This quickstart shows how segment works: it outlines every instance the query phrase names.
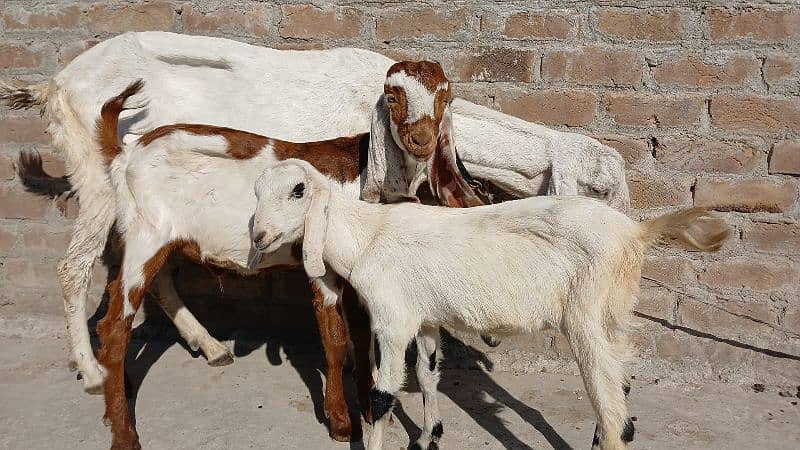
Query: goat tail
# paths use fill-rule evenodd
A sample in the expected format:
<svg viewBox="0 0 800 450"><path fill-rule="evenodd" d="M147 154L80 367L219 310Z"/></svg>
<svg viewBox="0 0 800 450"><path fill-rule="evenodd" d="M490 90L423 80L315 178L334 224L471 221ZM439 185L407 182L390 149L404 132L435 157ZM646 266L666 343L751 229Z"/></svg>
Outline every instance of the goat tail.
<svg viewBox="0 0 800 450"><path fill-rule="evenodd" d="M6 81L0 78L0 100L12 109L28 109L34 106L41 106L43 112L51 92L51 81L38 84L23 85Z"/></svg>
<svg viewBox="0 0 800 450"><path fill-rule="evenodd" d="M650 245L659 239L664 237L677 240L683 244L700 251L707 252L714 252L719 250L731 234L731 227L721 218L717 217L704 208L692 208L667 214L642 223L642 238L646 245Z"/></svg>
<svg viewBox="0 0 800 450"><path fill-rule="evenodd" d="M122 150L121 141L118 129L120 113L126 109L125 103L131 97L138 93L144 87L144 83L142 79L138 79L130 84L127 88L118 95L107 101L103 106L96 126L97 137L101 147L101 152L105 158L107 164L110 164L114 159Z"/></svg>

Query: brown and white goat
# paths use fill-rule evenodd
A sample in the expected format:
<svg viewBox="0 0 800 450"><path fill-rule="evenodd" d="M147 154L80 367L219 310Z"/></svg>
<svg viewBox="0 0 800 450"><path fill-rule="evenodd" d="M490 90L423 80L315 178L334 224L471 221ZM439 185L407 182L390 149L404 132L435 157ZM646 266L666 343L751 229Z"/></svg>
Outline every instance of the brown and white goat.
<svg viewBox="0 0 800 450"><path fill-rule="evenodd" d="M250 220L255 206L254 181L265 167L290 157L305 160L355 198L361 197L362 183L376 189L382 198L414 197L420 173L428 171L431 190L456 207L480 203L457 168L447 105L450 99L449 84L437 63L396 63L389 71L387 80L396 80L392 91L405 97L406 108L392 107L390 117L383 118L411 131L409 142L419 159L368 167L374 151L388 152L369 133L317 142L292 143L237 130L204 125L178 124L157 128L123 147L118 136L119 116L127 101L143 87L138 81L104 105L98 125L98 137L116 193L117 228L125 244L122 268L118 278L109 285L110 301L108 312L98 326L102 344L99 360L106 373L103 389L115 448L138 448L138 438L127 407L124 380L124 362L134 314L156 274L171 253L180 252L201 263L232 269L247 275L279 266L302 264L300 259L292 254L290 245L263 261L251 245ZM343 283L334 276L308 271L315 291L315 306L329 364L325 409L330 416L333 437L350 437L351 426L341 391L341 365L346 347L344 328L328 329L328 320L339 320L335 308L322 308L323 300L334 301L342 295ZM359 377L359 398L365 408L371 381L368 358L369 332L363 321L352 325L350 330L366 330L354 339ZM404 89L401 84L420 81L429 94L421 99L422 93ZM434 115L420 114L415 122L407 118L424 107ZM412 133L427 133L430 138L424 143ZM316 259L305 250L301 260Z"/></svg>

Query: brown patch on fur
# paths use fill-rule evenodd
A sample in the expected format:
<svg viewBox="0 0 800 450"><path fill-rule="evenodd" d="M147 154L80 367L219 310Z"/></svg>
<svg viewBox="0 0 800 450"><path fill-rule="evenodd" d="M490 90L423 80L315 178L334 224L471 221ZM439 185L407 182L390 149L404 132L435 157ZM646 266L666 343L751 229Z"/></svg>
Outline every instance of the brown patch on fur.
<svg viewBox="0 0 800 450"><path fill-rule="evenodd" d="M101 152L105 158L106 162L109 163L122 151L118 130L119 116L124 109L124 104L127 99L140 91L144 85L143 81L139 79L130 84L122 93L105 103L101 109L101 113L96 125L96 130L98 141L101 147Z"/></svg>
<svg viewBox="0 0 800 450"><path fill-rule="evenodd" d="M249 159L258 155L268 144L272 143L274 154L278 160L293 158L305 160L322 173L342 183L355 181L366 164L366 154L369 144L368 133L322 141L295 143L272 139L259 135L229 128L194 124L175 124L157 128L143 135L138 141L140 145L146 146L158 139L179 131L205 136L223 136L228 142L227 154L236 159Z"/></svg>
<svg viewBox="0 0 800 450"><path fill-rule="evenodd" d="M350 418L348 406L344 397L342 371L347 352L347 332L341 310L339 305L324 307L324 297L321 291L312 283L311 287L314 295L313 305L325 354L327 364L326 383L326 391L324 401L324 408L325 416L330 420L330 436L335 440L345 442L350 441L353 436L353 425Z"/></svg>
<svg viewBox="0 0 800 450"><path fill-rule="evenodd" d="M477 196L472 189L463 178L457 167L456 161L452 161L450 152L443 150L451 146L448 135L443 134L438 137L440 141L429 173L430 183L436 191L434 193L442 204L451 207L470 207L483 205L483 203Z"/></svg>
<svg viewBox="0 0 800 450"><path fill-rule="evenodd" d="M404 72L408 76L418 79L431 93L435 92L436 88L443 83L449 82L440 64L430 61L401 61L392 65L387 72L387 78L396 73Z"/></svg>
<svg viewBox="0 0 800 450"><path fill-rule="evenodd" d="M369 144L369 134L360 134L355 136L345 137L322 141L303 143L292 143L274 140L274 153L279 160L294 158L305 160L323 174L341 183L352 182L358 178L366 163L366 155Z"/></svg>
<svg viewBox="0 0 800 450"><path fill-rule="evenodd" d="M137 142L141 145L146 146L158 139L180 131L203 136L221 136L228 141L228 147L227 154L237 159L246 159L251 158L258 154L262 148L268 144L270 139L260 135L230 128L198 124L188 124L183 123L164 126L155 129L141 136Z"/></svg>

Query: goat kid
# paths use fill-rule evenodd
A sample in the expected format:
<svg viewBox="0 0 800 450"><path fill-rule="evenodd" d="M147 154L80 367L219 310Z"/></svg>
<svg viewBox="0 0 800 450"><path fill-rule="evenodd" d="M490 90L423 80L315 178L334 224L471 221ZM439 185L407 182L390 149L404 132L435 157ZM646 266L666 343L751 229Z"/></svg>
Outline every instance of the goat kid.
<svg viewBox="0 0 800 450"><path fill-rule="evenodd" d="M367 132L385 118L386 102L374 100L382 95L386 71L395 62L378 53L360 49L345 48L316 51L277 50L219 38L159 32L124 33L100 43L75 58L49 81L30 85L14 84L0 80L0 99L14 109L40 106L55 146L65 160L70 183L82 202L68 249L58 265L70 346L70 367L81 372L85 391L99 394L103 377L90 343L86 306L93 265L102 254L115 218L114 195L94 128L98 109L135 79L146 78L148 98L159 99L148 106L146 113L139 111L123 112L122 132L138 137L158 127L187 122L224 126L289 140L321 140ZM612 149L584 135L557 131L533 124L457 98L450 105L464 166L479 178L514 196L575 193L601 197L614 206L626 208L629 201L622 158ZM231 363L232 354L208 333L179 299L170 274L157 274L153 287L160 304L192 349L202 351L211 365ZM385 154L378 153L371 169L372 187L364 192L366 199L376 201L375 180L380 180L383 167L405 157L388 147ZM343 333L341 316L328 312L333 332ZM21 164L36 161L21 156Z"/></svg>
<svg viewBox="0 0 800 450"><path fill-rule="evenodd" d="M301 260L291 255L291 245L265 259L251 247L249 223L256 202L251 190L256 178L266 166L288 158L303 158L354 198L359 198L370 172L367 162L375 151L384 151L372 147L372 136L364 134L325 141L296 144L227 128L182 124L156 128L135 142L121 146L118 133L119 116L127 101L143 88L143 82L135 82L122 93L104 105L98 125L98 136L116 194L117 227L125 246L120 277L109 285L110 301L109 310L98 326L102 344L99 360L107 374L103 387L106 404L106 418L111 422L114 448L136 448L139 444L125 400L124 361L131 330L132 319L155 275L172 252L180 251L197 261L250 274L276 266L299 266ZM419 184L420 173L426 173L431 189L455 207L479 203L457 168L455 150L451 143L448 104L450 97L449 84L439 64L427 62L402 62L392 66L386 75L396 94L405 96L405 107L394 106L386 120L399 123L397 135L419 154L401 167L381 166L383 176L370 179L381 198L413 197ZM352 436L351 424L341 391L341 366L334 363L326 348L329 365L325 410L330 415L332 436L340 440ZM322 299L331 306L342 296L343 283L332 273L320 279L312 270L309 274L320 299L315 309L322 309ZM356 368L360 371L359 390L362 407L367 406L370 384L367 333L366 345L356 349ZM315 260L319 257L303 250L303 260ZM324 326L325 317L318 317L320 328ZM302 198L302 189L291 194ZM256 245L267 244L256 236Z"/></svg>
<svg viewBox="0 0 800 450"><path fill-rule="evenodd" d="M381 449L384 429L405 375L404 356L407 345L416 337L419 354L417 371L424 402L424 434L416 444L425 449L437 448L443 431L436 399L439 354L439 325L496 333L532 332L548 327L558 328L567 339L578 364L598 422L592 448L624 449L635 433L625 406L626 377L624 367L629 345L626 332L630 327L644 254L654 241L667 236L700 251L717 251L731 232L726 223L703 210L694 209L668 214L640 224L597 200L578 197L539 197L468 209L447 209L415 204L379 205L359 202L304 161L288 160L266 169L256 182L257 205L253 219L256 250L268 254L301 239L307 257L303 263L309 275L320 277L334 271L352 285L368 312L381 355L376 384L371 394L373 423L368 449Z"/></svg>

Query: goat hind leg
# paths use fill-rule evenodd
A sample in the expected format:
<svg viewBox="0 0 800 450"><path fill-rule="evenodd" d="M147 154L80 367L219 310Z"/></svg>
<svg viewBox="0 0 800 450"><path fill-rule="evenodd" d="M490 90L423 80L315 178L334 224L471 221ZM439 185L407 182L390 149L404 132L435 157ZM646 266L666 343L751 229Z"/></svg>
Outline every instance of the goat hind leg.
<svg viewBox="0 0 800 450"><path fill-rule="evenodd" d="M93 352L87 320L86 305L92 277L92 268L104 251L108 236L114 220L113 208L80 208L68 249L64 258L59 262L57 270L62 289L70 350L70 369L78 370L82 377L85 391L92 394L101 394L105 371L98 363Z"/></svg>
<svg viewBox="0 0 800 450"><path fill-rule="evenodd" d="M564 330L579 367L587 393L595 410L598 420L592 445L592 449L613 450L627 449L627 443L633 440L634 427L627 415L624 390L625 374L623 365L613 346L606 337L604 330L584 324L579 324L573 329Z"/></svg>
<svg viewBox="0 0 800 450"><path fill-rule="evenodd" d="M201 350L205 355L210 366L223 366L233 363L233 355L226 346L211 336L207 331L187 308L179 296L175 288L171 272L164 267L155 277L154 284L156 297L160 306L174 324L185 341L193 351Z"/></svg>

